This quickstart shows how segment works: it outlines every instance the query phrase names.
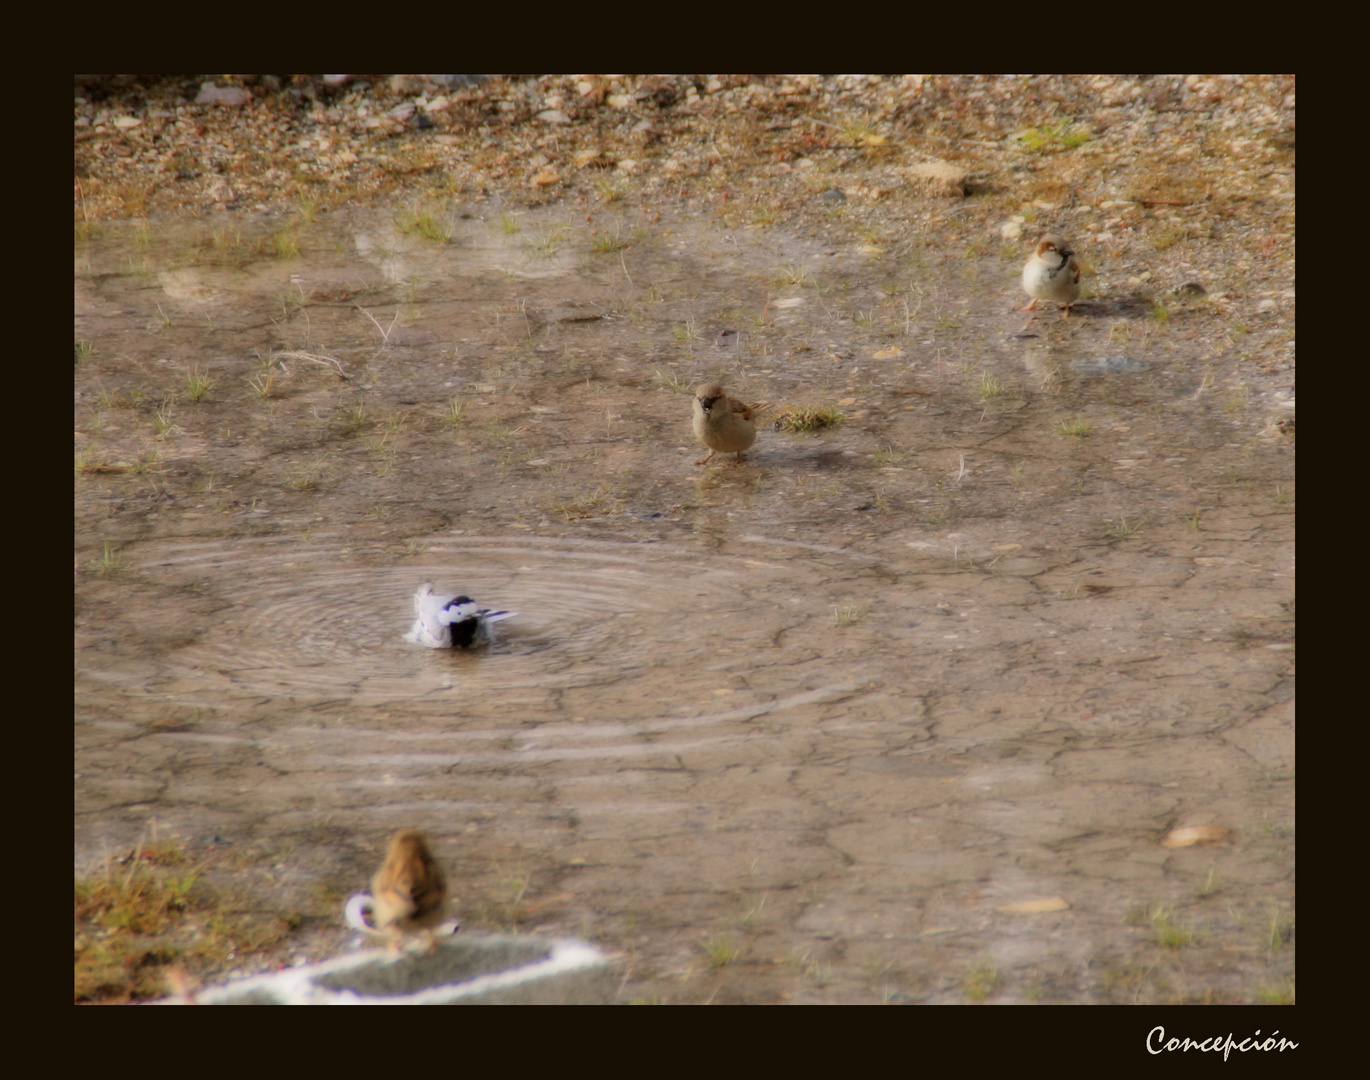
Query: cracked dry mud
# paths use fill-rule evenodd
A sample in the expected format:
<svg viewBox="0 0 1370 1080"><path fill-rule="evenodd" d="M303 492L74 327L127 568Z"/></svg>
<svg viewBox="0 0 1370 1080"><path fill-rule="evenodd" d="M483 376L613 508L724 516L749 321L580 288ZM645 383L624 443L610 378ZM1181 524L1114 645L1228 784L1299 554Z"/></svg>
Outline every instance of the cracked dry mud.
<svg viewBox="0 0 1370 1080"><path fill-rule="evenodd" d="M1232 383L1224 320L1211 306L1176 307L1163 323L1103 295L1067 319L1017 312L1019 252L971 254L951 244L871 255L820 230L733 230L679 208L600 210L631 246L599 252L569 210L484 206L441 245L399 232L384 207L338 212L317 224L300 260L216 261L207 242L217 221L156 223L152 250L182 254L132 273L133 225L77 246L76 337L96 344L77 370L76 839L78 868L107 846L131 845L152 817L196 851L216 842L267 905L326 897L293 948L304 956L342 949L341 897L365 884L391 829L421 826L447 863L465 926L581 934L621 957L624 999L673 1002L1246 1001L1293 978L1293 445L1274 424L1288 379ZM846 423L816 436L764 430L744 464L695 468L687 387L708 377L745 399L840 406ZM428 580L521 613L483 654L433 653L404 644L413 588ZM1178 826L1213 826L1219 842L1169 848L1162 841ZM197 403L186 392L192 368L213 383ZM1166 947L1163 927L1193 932L1183 947Z"/></svg>

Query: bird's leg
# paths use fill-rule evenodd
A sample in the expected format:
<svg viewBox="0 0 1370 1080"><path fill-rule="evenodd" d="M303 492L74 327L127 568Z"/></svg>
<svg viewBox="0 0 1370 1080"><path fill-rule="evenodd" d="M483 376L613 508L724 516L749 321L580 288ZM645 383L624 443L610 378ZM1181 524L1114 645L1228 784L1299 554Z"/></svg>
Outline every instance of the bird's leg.
<svg viewBox="0 0 1370 1080"><path fill-rule="evenodd" d="M735 461L732 463L734 466L739 465L743 463L743 451L738 451Z"/></svg>
<svg viewBox="0 0 1370 1080"><path fill-rule="evenodd" d="M1034 297L1029 304L1023 308L1015 310L1022 311L1034 311L1038 301L1038 299Z"/></svg>
<svg viewBox="0 0 1370 1080"><path fill-rule="evenodd" d="M1064 319L1068 319L1070 315L1071 304L1067 304L1063 305L1062 316L1060 316Z"/></svg>
<svg viewBox="0 0 1370 1080"><path fill-rule="evenodd" d="M713 457L716 451L711 450L709 455L705 458L699 461L695 462L696 466L707 464L709 460Z"/></svg>

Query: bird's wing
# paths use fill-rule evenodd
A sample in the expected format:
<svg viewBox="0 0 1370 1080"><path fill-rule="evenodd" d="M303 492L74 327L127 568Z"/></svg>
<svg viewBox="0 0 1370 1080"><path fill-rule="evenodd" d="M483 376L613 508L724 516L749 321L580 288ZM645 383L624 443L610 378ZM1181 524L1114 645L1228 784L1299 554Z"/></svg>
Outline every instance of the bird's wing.
<svg viewBox="0 0 1370 1080"><path fill-rule="evenodd" d="M444 604L453 598L433 595L431 584L425 582L416 593L414 599L416 618L412 628L405 638L409 642L433 648L440 648L450 644L450 631L442 616Z"/></svg>
<svg viewBox="0 0 1370 1080"><path fill-rule="evenodd" d="M422 615L428 600L432 595L432 586L430 582L425 582L417 590L414 597L414 606L416 615Z"/></svg>
<svg viewBox="0 0 1370 1080"><path fill-rule="evenodd" d="M478 605L472 601L467 600L462 603L455 603L456 597L445 597L446 602L436 616L440 622L446 625L458 623L477 616L480 612Z"/></svg>
<svg viewBox="0 0 1370 1080"><path fill-rule="evenodd" d="M412 867L413 875L410 885L410 893L416 914L420 914L434 910L444 903L446 896L446 883L445 874L435 861L423 857Z"/></svg>

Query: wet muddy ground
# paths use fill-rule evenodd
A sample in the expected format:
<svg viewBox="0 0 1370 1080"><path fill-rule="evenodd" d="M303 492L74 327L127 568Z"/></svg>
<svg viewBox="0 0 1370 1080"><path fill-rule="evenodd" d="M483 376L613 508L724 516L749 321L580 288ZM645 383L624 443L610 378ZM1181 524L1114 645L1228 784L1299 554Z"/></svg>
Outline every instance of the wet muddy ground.
<svg viewBox="0 0 1370 1080"><path fill-rule="evenodd" d="M157 823L276 908L306 912L285 955L322 955L346 947L340 900L366 883L394 828L423 827L448 865L465 926L582 935L621 957L623 1000L672 1002L1247 1002L1292 995L1294 887L1292 299L1277 318L1178 294L1161 311L1125 283L1141 266L1105 265L1073 318L1016 311L1023 245L1005 244L959 202L938 202L862 241L854 207L816 200L790 224L743 228L688 200L581 210L491 198L453 203L446 241L406 231L390 204L323 213L300 233L298 251L263 253L274 226L228 215L115 224L76 246L76 864L79 872ZM812 435L765 429L743 463L696 467L688 388L708 378L743 399L840 408L843 424ZM405 644L413 590L423 580L520 613L485 652L441 654Z"/></svg>

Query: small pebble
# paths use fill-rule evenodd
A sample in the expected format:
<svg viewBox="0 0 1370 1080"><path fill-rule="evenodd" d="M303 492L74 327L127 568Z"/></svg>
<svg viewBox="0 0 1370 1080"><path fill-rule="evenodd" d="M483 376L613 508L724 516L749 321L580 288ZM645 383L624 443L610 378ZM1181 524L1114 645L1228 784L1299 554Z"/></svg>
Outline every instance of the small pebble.
<svg viewBox="0 0 1370 1080"><path fill-rule="evenodd" d="M250 93L245 89L237 87L218 87L208 82L203 84L195 100L195 104L211 104L225 106L240 106L248 103L251 99Z"/></svg>

